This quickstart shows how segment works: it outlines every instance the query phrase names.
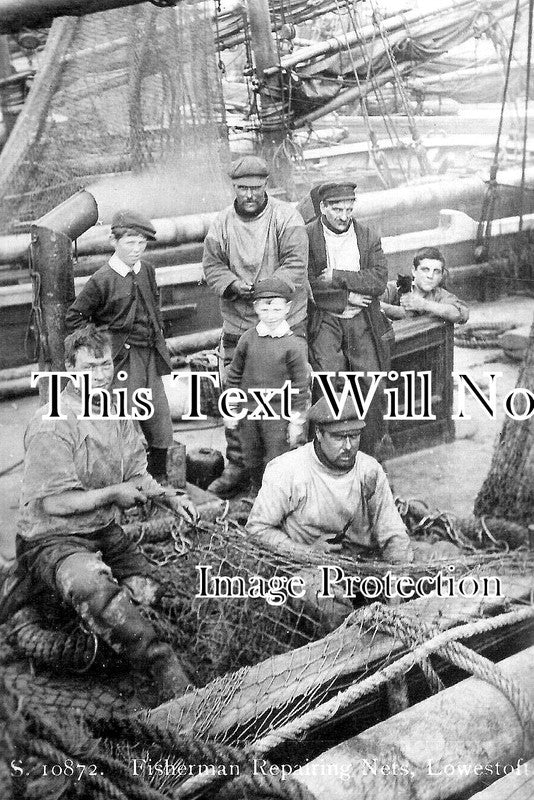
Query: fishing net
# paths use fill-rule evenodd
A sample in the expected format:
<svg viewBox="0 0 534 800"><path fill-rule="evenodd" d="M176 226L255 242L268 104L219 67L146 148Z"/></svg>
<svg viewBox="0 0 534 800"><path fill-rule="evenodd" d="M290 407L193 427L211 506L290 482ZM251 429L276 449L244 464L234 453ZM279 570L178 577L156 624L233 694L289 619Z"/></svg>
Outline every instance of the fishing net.
<svg viewBox="0 0 534 800"><path fill-rule="evenodd" d="M12 626L3 626L0 659L5 689L28 709L31 716L18 721L30 727L29 743L34 741L32 714L46 715L56 732L70 714L74 725L83 725L91 753L96 751L89 732L108 740L102 757L128 764L133 785L131 762L174 752L173 763L219 763L219 758L234 763L247 754L280 754L285 746L308 748L306 758L320 747L313 736L323 743L347 734L347 714L353 734L387 715L388 686L396 679L415 674L432 692L443 686L443 669L439 636L471 622L474 627L465 633L466 640L480 641L487 649L512 631L527 635L534 611L528 601L534 557L526 548L527 534L522 526L511 527L508 545L501 527L501 539L479 536L475 519L460 522L431 511L423 504L397 502L416 538L436 548L441 539L456 545L445 561L421 561L396 567L401 574L422 578L453 567L457 575L480 579L497 574L503 579L503 597L494 599L424 596L395 608L383 603L346 602L340 598L318 601L316 575L322 560L319 555L302 558L288 552L274 552L246 534L233 518L205 514L202 523L192 531L174 517L159 512L147 519L131 519L124 528L156 565L162 590L154 607L144 610L164 638L171 642L200 688L151 712L147 718L132 717L132 713L155 705L149 684L103 650L85 672L74 673L56 661L49 667L32 658L33 670L22 656ZM297 574L306 577L306 595L277 604L255 596L211 596L211 580L241 576L249 586L256 576L280 580ZM379 561L361 561L341 557L328 559L329 566L341 568L346 576L383 578L390 567ZM152 788L165 793L191 776L184 773L149 780ZM201 598L199 570L199 566L209 569L208 591ZM215 749L193 756L192 745L200 742ZM414 648L429 648L421 662L413 656ZM218 796L208 780L203 797ZM121 775L105 761L104 775ZM344 733L332 733L331 726L339 723ZM34 653L45 644L36 636ZM241 748L230 755L227 746ZM498 621L509 613L505 624Z"/></svg>
<svg viewBox="0 0 534 800"><path fill-rule="evenodd" d="M224 108L210 15L213 7L207 2L178 4L175 8L157 8L150 3L80 17L56 19L50 31L40 69L12 136L0 156L0 233L17 231L78 191L119 173L154 174L150 192L174 198L186 175L189 185L178 198L184 213L220 208L228 198L223 169L228 157L224 129Z"/></svg>

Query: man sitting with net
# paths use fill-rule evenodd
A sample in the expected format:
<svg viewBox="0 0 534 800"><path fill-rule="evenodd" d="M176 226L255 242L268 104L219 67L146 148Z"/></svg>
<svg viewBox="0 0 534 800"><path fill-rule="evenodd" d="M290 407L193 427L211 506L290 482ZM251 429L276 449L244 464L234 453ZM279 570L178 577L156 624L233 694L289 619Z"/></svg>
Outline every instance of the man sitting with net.
<svg viewBox="0 0 534 800"><path fill-rule="evenodd" d="M379 557L390 563L405 563L411 561L413 556L410 540L403 522L396 508L387 478L382 468L374 458L359 451L360 434L366 423L358 417L352 401L348 399L338 416L334 414L324 396L308 411L308 419L315 424L315 437L312 442L273 459L266 467L262 485L249 517L246 529L270 545L306 555L310 548L325 554L338 553L355 557Z"/></svg>
<svg viewBox="0 0 534 800"><path fill-rule="evenodd" d="M126 535L116 521L117 512L156 496L177 514L190 523L196 520L196 510L187 498L162 487L148 474L146 453L140 436L131 419L101 418L95 405L92 418L81 417L82 398L76 387L70 382L60 396L60 408L63 418L47 418L49 407L39 408L25 433L25 457L16 566L18 578L31 588L31 596L51 592L77 612L88 629L99 635L134 667L151 675L162 700L183 693L190 682L170 646L160 640L153 627L140 612L138 603L153 600L158 585L153 578L153 570L144 554ZM65 358L68 370L90 372L92 389L110 390L114 373L110 335L91 324L69 335L65 341ZM0 616L10 612L8 596L0 606Z"/></svg>

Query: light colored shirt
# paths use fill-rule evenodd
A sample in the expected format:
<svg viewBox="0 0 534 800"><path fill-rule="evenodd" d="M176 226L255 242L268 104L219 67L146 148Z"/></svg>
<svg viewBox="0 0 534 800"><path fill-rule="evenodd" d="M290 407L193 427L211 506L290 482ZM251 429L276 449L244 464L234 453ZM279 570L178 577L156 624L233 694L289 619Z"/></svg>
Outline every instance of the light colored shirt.
<svg viewBox="0 0 534 800"><path fill-rule="evenodd" d="M43 498L73 490L88 490L106 487L146 474L146 455L140 435L131 420L95 419L76 419L82 408L81 398L69 385L61 394L61 410L67 419L41 419L48 410L46 406L38 409L24 436L25 458L20 510L19 531L23 538L35 538L52 533L83 534L105 526L115 519L117 508L113 505L108 505L86 512L64 516L46 514L43 505Z"/></svg>
<svg viewBox="0 0 534 800"><path fill-rule="evenodd" d="M396 508L386 475L376 460L358 451L354 466L350 471L341 473L330 469L318 459L312 442L273 459L266 467L262 485L249 517L247 530L275 548L293 543L315 546L345 531L345 542L364 553L378 548L386 559L393 562L411 561L412 555L411 546L406 529Z"/></svg>
<svg viewBox="0 0 534 800"><path fill-rule="evenodd" d="M326 278L330 281L334 270L341 270L355 272L360 272L360 256L355 228L353 224L350 225L347 231L339 233L333 232L322 222L327 258ZM361 312L363 308L347 304L342 313L334 315L340 318L347 319L351 319Z"/></svg>

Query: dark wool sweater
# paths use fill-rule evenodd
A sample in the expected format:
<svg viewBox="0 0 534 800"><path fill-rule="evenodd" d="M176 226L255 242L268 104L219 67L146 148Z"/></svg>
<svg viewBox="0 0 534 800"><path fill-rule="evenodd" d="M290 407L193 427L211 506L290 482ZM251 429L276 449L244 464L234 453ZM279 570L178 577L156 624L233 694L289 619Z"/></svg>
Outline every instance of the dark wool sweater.
<svg viewBox="0 0 534 800"><path fill-rule="evenodd" d="M233 359L228 369L226 383L227 387L238 387L246 391L251 388L263 388L280 389L288 378L291 382L291 388L300 390L298 396L294 397L292 405L294 411L302 411L306 408L309 398L309 380L306 341L295 334L275 338L268 336L260 337L255 328L251 328L240 337ZM272 401L272 406L280 408L280 399ZM252 399L247 406L251 408L256 407L256 402Z"/></svg>

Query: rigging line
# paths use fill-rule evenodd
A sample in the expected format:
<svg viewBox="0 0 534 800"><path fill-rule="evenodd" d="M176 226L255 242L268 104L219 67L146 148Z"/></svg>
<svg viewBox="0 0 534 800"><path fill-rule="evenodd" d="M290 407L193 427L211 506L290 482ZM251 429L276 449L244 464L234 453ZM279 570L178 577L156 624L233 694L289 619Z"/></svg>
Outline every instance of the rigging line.
<svg viewBox="0 0 534 800"><path fill-rule="evenodd" d="M378 83L377 79L373 66L373 57L365 39L361 34L361 28L357 11L354 7L353 14L349 9L349 16L354 32L359 39L359 43L363 59L367 66L367 71L365 81L372 86L376 98L380 109L386 131L392 144L400 144L401 142L396 130L395 126L390 124L391 122L381 88ZM376 35L376 31L373 31L373 48ZM392 127L395 135L391 132Z"/></svg>
<svg viewBox="0 0 534 800"><path fill-rule="evenodd" d="M351 61L356 82L360 95L360 107L369 138L369 144L368 151L380 179L385 188L392 186L391 177L391 173L385 155L380 149L378 145L377 135L371 125L366 93L363 92L353 55L352 48L348 48L349 56ZM354 22L352 19L350 0L345 0L346 7L348 16L354 30ZM344 28L345 37L348 45L348 38L347 33ZM341 21L341 16L338 5L338 14ZM386 171L387 177L382 173Z"/></svg>
<svg viewBox="0 0 534 800"><path fill-rule="evenodd" d="M534 0L529 0L528 36L527 57L526 74L525 97L524 123L523 134L523 143L520 198L520 209L518 230L520 233L523 229L524 197L527 149L528 121L531 69L532 49L533 20L534 10Z"/></svg>
<svg viewBox="0 0 534 800"><path fill-rule="evenodd" d="M395 87L398 89L408 122L413 141L416 156L423 174L427 174L432 172L425 149L422 144L418 128L408 102L403 82L399 70L398 65L389 41L383 29L381 12L375 4L374 0L370 0L373 13L373 23L377 26L392 70L395 76Z"/></svg>
<svg viewBox="0 0 534 800"><path fill-rule="evenodd" d="M495 203L496 185L497 187L496 179L499 163L500 142L503 126L505 109L509 83L517 26L519 16L520 0L516 0L515 9L505 76L496 141L492 166L491 165L489 180L482 206L481 214L477 232L477 243L479 246L491 236L491 222L493 215Z"/></svg>
<svg viewBox="0 0 534 800"><path fill-rule="evenodd" d="M397 127L390 117L381 87L378 83L373 66L373 59L368 47L366 39L361 34L361 26L359 22L359 15L357 9L353 7L353 14L349 9L349 17L351 21L354 32L359 39L360 48L362 52L363 58L367 60L367 66L366 83L370 83L373 88L374 93L378 103L379 109L387 136L394 148L397 165L404 179L408 179L401 153L403 144L398 132ZM390 167L384 154L382 154L386 168L390 171ZM372 41L373 43L373 50L376 36L376 28L374 28ZM395 145L397 145L398 150L395 150Z"/></svg>

